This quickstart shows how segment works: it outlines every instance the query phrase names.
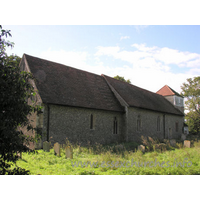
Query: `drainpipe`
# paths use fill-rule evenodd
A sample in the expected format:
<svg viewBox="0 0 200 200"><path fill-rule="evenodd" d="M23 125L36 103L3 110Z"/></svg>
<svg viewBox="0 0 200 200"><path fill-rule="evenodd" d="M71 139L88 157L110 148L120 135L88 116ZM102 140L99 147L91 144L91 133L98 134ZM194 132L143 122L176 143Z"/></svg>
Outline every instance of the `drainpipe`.
<svg viewBox="0 0 200 200"><path fill-rule="evenodd" d="M47 140L49 143L49 128L50 114L50 107L47 103L47 112L48 110L47 117Z"/></svg>
<svg viewBox="0 0 200 200"><path fill-rule="evenodd" d="M125 135L125 139L124 137L125 141L125 142L129 142L128 128L128 113L129 111L127 106L125 106L125 131L124 129Z"/></svg>
<svg viewBox="0 0 200 200"><path fill-rule="evenodd" d="M163 116L163 128L164 140L165 138L165 113Z"/></svg>

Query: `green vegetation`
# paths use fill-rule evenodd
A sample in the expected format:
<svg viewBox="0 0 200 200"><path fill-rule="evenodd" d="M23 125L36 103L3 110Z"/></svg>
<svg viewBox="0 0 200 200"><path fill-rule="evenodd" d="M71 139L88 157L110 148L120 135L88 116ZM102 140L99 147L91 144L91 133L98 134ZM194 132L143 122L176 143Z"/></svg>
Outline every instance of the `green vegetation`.
<svg viewBox="0 0 200 200"><path fill-rule="evenodd" d="M22 127L27 127L27 130L34 130L27 116L29 116L34 112L41 112L41 107L34 105L29 105L27 100L33 95L35 95L34 87L32 86L30 81L34 77L29 73L25 72L21 72L19 66L20 58L16 55L12 55L8 56L6 52L6 47L13 47L14 44L6 40L7 36L11 36L10 30L4 30L0 24L0 92L1 96L0 101L0 175L10 174L28 174L28 171L26 169L18 168L11 168L12 170L8 169L15 164L18 158L18 153L24 151L30 151L25 144L28 144L33 138L25 136L22 131Z"/></svg>
<svg viewBox="0 0 200 200"><path fill-rule="evenodd" d="M200 174L200 142L195 141L192 148L184 148L181 143L177 143L177 148L170 147L170 150L163 152L155 151L147 152L144 154L139 151L134 151L137 144L133 143L128 143L115 145L103 146L98 144L94 147L91 146L87 147L82 147L77 145L73 147L73 159L66 159L64 149L62 149L60 157L54 155L54 151L52 148L49 153L39 149L36 154L30 153L22 153L22 159L17 161L17 166L30 170L30 174L53 175L124 175L148 175L153 174L168 175L175 175L188 174L193 175ZM79 167L75 166L79 161ZM140 166L142 165L142 167L138 167L138 161ZM81 161L83 166L81 168ZM88 164L88 166L84 166Z"/></svg>
<svg viewBox="0 0 200 200"><path fill-rule="evenodd" d="M187 124L189 128L189 132L193 134L198 134L200 131L200 77L195 77L187 79L187 82L183 83L183 84L181 87L182 91L181 95L184 96L185 100L185 109L189 111L190 112L187 112L185 117Z"/></svg>
<svg viewBox="0 0 200 200"><path fill-rule="evenodd" d="M126 82L131 84L131 83L130 79L127 79L127 81L124 77L117 75L113 77L115 78L114 79L120 80L121 81Z"/></svg>

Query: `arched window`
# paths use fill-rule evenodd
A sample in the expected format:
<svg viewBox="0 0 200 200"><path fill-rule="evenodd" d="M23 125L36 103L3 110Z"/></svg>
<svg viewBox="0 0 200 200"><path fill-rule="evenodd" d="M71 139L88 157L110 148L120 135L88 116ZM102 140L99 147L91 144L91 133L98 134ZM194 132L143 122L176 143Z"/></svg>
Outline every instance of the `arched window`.
<svg viewBox="0 0 200 200"><path fill-rule="evenodd" d="M160 131L160 116L158 116L157 119L157 131Z"/></svg>
<svg viewBox="0 0 200 200"><path fill-rule="evenodd" d="M94 129L94 118L92 113L90 116L90 129Z"/></svg>
<svg viewBox="0 0 200 200"><path fill-rule="evenodd" d="M176 132L178 132L179 126L178 127L178 122L176 122L175 125Z"/></svg>
<svg viewBox="0 0 200 200"><path fill-rule="evenodd" d="M117 134L118 130L117 131L118 127L117 118L115 116L113 126L113 134Z"/></svg>
<svg viewBox="0 0 200 200"><path fill-rule="evenodd" d="M137 119L137 131L140 131L141 129L141 119L140 114Z"/></svg>

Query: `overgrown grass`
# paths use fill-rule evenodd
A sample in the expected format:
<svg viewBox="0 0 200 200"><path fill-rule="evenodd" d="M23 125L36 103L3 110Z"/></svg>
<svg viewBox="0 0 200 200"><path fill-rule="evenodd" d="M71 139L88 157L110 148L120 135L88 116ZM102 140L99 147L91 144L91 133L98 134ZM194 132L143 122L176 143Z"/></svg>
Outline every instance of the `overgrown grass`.
<svg viewBox="0 0 200 200"><path fill-rule="evenodd" d="M54 151L52 148L49 153L39 149L35 154L22 153L22 159L16 162L18 166L30 170L30 173L34 175L38 174L47 175L104 175L134 175L141 174L139 175L158 174L164 175L172 174L170 175L183 174L200 174L200 142L194 142L194 146L191 148L185 148L178 144L176 148L170 148L170 150L163 152L154 151L143 153L139 151L135 151L137 147L137 143L125 143L114 145L109 145L105 146L98 144L94 146L82 147L77 145L73 147L73 159L66 159L64 150L61 151L61 156L59 157L54 155ZM79 166L75 166L79 163Z"/></svg>

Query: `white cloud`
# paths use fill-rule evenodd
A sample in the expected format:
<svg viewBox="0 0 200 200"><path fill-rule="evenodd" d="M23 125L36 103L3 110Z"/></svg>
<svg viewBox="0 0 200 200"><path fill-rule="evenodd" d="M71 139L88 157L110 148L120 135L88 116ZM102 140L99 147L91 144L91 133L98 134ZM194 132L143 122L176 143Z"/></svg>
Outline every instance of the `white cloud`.
<svg viewBox="0 0 200 200"><path fill-rule="evenodd" d="M140 52L144 53L148 53L150 57L152 57L156 60L164 63L167 65L174 64L178 66L179 67L195 67L200 66L200 54L187 52L182 52L175 49L171 49L166 47L162 48L156 47L157 46L151 47L146 47L146 45L144 44L133 44L132 47L134 47Z"/></svg>
<svg viewBox="0 0 200 200"><path fill-rule="evenodd" d="M86 52L76 52L70 51L72 52L67 52L63 50L57 51L53 51L50 49L49 49L46 51L41 53L41 57L48 60L56 62L65 64L69 66L76 67L76 68L86 64L86 61L90 55Z"/></svg>
<svg viewBox="0 0 200 200"><path fill-rule="evenodd" d="M100 46L96 48L97 50L95 54L90 54L86 51L81 52L69 51L59 50L61 51L53 51L50 49L42 53L39 57L46 59L90 72L101 75L101 74L105 74L112 77L116 75L124 76L126 79L130 79L133 85L155 92L165 85L168 85L178 92L181 92L180 86L185 82L187 78L190 78L194 76L200 75L200 68L198 64L200 63L200 55L195 53L183 52L165 47L166 48L152 47L148 47L144 44L133 44L132 47L137 48L130 51L123 50L118 46L114 46L104 47ZM108 56L116 60L115 64L115 68L107 65L105 60L103 56ZM174 73L171 69L171 64L177 65L181 71L184 69L184 72ZM116 62L120 59L120 65ZM122 61L126 61L121 66ZM93 64L90 64L91 59Z"/></svg>
<svg viewBox="0 0 200 200"><path fill-rule="evenodd" d="M112 56L118 53L120 49L118 46L114 47L102 47L101 46L97 47L98 51L96 52L95 56L100 56L105 55Z"/></svg>
<svg viewBox="0 0 200 200"><path fill-rule="evenodd" d="M189 65L191 66L190 62L194 62L193 61L194 58L195 60L200 58L200 55L195 53L185 52L181 52L177 50L171 49L164 47L166 48L163 48L159 49L158 53L157 53L154 55L156 59L161 61L165 63L166 64L175 64L180 67L184 67L184 66L188 67Z"/></svg>
<svg viewBox="0 0 200 200"><path fill-rule="evenodd" d="M103 72L104 71L109 71L108 67L104 66L100 59L97 57L94 59L96 64L95 66L88 64L91 57L91 55L87 52L86 51L82 52L68 51L62 50L56 51L52 51L51 48L46 51L42 52L40 55L41 58L45 59L62 64L72 67L90 72L101 75Z"/></svg>
<svg viewBox="0 0 200 200"><path fill-rule="evenodd" d="M193 75L194 76L198 76L200 73L200 68L193 68L189 70L189 73Z"/></svg>
<svg viewBox="0 0 200 200"><path fill-rule="evenodd" d="M160 48L155 46L151 47L146 47L146 45L144 44L134 44L130 46L137 48L136 49L135 51L122 51L118 46L116 47L98 47L98 52L94 55L99 56L105 55L109 56L113 56L114 58L129 62L135 66L144 67L148 65L153 67L157 67L159 65L158 64L165 69L167 68L169 71L170 66L167 66L172 64L177 66L180 67L199 67L200 65L200 54L187 52L182 52L174 49L166 48L168 47ZM154 64L156 65L151 65Z"/></svg>
<svg viewBox="0 0 200 200"><path fill-rule="evenodd" d="M146 45L144 44L134 44L132 45L131 46L136 48L141 51L146 52L151 52L156 50L158 48L154 46L155 47L146 47Z"/></svg>
<svg viewBox="0 0 200 200"><path fill-rule="evenodd" d="M188 74L178 73L180 74L175 74L171 72L165 72L161 70L157 69L153 69L155 70L149 68L143 69L138 68L136 69L130 67L119 71L118 74L123 76L127 79L130 79L133 85L155 92L159 90L162 87L167 84L168 85L178 92L181 92L180 87L182 84L182 83L186 81L186 79L190 77Z"/></svg>
<svg viewBox="0 0 200 200"><path fill-rule="evenodd" d="M130 37L128 36L121 36L120 40L126 39L130 39Z"/></svg>
<svg viewBox="0 0 200 200"><path fill-rule="evenodd" d="M159 89L166 84L170 86L178 92L181 92L180 87L187 78L192 77L196 73L200 74L200 54L187 52L183 52L165 47L161 48L155 46L151 47L148 47L144 44L134 44L131 46L136 48L136 50L130 51L121 50L119 47L98 47L98 52L94 55L99 56L112 56L113 58L128 62L130 66L115 68L115 75L120 75L130 79L133 84L155 92ZM181 70L185 67L184 69L188 69L186 73L172 73L172 64L176 66ZM190 68L195 68L189 70L189 66Z"/></svg>

